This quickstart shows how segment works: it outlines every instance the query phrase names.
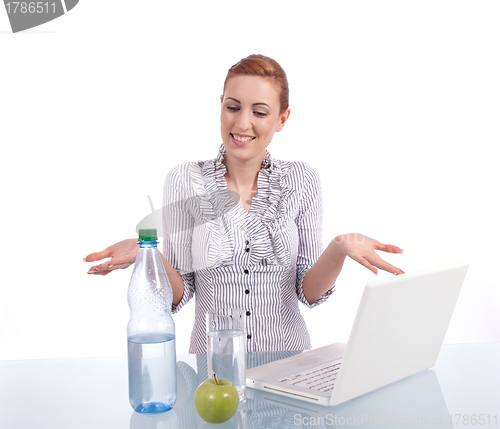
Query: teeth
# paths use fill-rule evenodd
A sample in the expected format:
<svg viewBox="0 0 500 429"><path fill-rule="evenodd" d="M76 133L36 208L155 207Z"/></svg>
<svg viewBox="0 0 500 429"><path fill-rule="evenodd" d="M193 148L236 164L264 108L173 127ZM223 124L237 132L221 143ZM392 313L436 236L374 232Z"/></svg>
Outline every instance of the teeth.
<svg viewBox="0 0 500 429"><path fill-rule="evenodd" d="M242 137L234 135L233 136L235 139L236 140L240 142L247 142L253 139L253 137Z"/></svg>

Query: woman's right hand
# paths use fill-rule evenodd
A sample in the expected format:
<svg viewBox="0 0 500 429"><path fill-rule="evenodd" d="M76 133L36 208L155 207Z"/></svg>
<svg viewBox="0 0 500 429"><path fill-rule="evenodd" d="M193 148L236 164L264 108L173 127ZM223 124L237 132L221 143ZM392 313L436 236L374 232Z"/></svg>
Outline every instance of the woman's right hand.
<svg viewBox="0 0 500 429"><path fill-rule="evenodd" d="M123 269L128 267L135 262L139 247L137 238L133 239L127 239L110 246L103 251L90 254L84 258L84 262L95 262L110 257L110 260L100 264L92 266L89 270L87 274L107 275L112 271L118 269Z"/></svg>

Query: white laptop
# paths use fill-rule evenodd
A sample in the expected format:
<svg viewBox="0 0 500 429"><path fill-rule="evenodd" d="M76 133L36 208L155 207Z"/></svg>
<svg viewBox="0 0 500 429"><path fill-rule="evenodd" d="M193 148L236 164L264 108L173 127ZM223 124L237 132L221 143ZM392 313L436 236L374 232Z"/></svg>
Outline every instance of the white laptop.
<svg viewBox="0 0 500 429"><path fill-rule="evenodd" d="M246 370L247 386L253 388L323 405L337 405L407 377L431 367L435 364L468 268L468 261L448 265L368 282L365 287L347 345L338 343L315 349L287 358Z"/></svg>
<svg viewBox="0 0 500 429"><path fill-rule="evenodd" d="M300 412L300 421L308 422L311 427L316 422L316 427L329 428L336 426L342 426L346 429L350 426L405 427L404 422L410 428L431 426L437 429L453 429L452 421L446 417L450 415L437 376L431 368L357 398L351 401L347 401L334 407L323 406L255 389L247 389L245 398L264 403L267 407L261 405L258 409L267 411L259 413L260 427L274 427L269 421L261 421L264 415L271 419L273 415L279 414L281 421L293 421L298 424L296 415ZM303 424L300 428L308 428L307 424Z"/></svg>

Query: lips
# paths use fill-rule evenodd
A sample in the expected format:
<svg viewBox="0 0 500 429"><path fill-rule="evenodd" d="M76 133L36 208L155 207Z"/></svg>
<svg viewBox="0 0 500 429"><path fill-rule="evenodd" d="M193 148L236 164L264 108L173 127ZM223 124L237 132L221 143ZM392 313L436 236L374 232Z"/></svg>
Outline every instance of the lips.
<svg viewBox="0 0 500 429"><path fill-rule="evenodd" d="M255 137L253 136L246 135L240 134L236 134L230 133L233 143L238 146L245 146L255 139Z"/></svg>

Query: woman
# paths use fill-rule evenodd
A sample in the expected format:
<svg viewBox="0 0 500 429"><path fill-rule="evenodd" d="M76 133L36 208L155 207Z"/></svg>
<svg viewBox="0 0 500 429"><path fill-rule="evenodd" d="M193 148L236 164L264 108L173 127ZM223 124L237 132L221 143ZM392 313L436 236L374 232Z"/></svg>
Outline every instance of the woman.
<svg viewBox="0 0 500 429"><path fill-rule="evenodd" d="M307 349L311 347L309 335L299 309L298 300L311 308L326 300L331 294L347 255L376 274L378 268L397 274L404 272L384 261L374 250L402 254L400 247L384 244L360 234L348 234L335 237L323 252L321 232L321 189L318 174L305 163L282 161L271 158L267 150L275 132L283 129L290 115L287 77L279 64L268 57L251 55L230 68L226 78L221 103L221 134L223 143L215 160L183 164L170 171L165 182L164 217L165 238L162 258L173 289L173 312L177 311L196 293L196 313L190 348L191 353L206 353L205 313L212 307L242 308L246 313L247 351ZM90 263L111 256L109 261L92 267L88 273L104 275L116 269L129 267L135 260L138 246L135 238L115 244L102 252L89 255L83 260ZM229 196L237 196L235 205Z"/></svg>

